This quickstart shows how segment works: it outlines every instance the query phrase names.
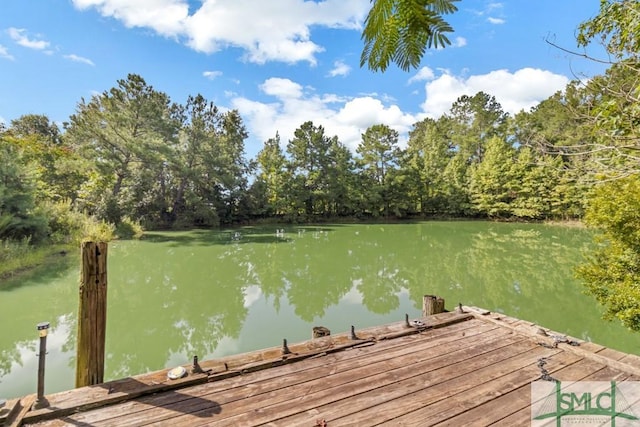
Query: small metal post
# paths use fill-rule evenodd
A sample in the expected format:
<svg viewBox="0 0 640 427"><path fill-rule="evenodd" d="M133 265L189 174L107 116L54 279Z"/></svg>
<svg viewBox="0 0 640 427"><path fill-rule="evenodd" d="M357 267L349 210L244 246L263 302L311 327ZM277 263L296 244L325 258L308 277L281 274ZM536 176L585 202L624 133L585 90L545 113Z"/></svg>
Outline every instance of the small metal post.
<svg viewBox="0 0 640 427"><path fill-rule="evenodd" d="M290 354L291 354L291 352L289 348L288 349L287 340L285 339L283 339L282 353L283 355Z"/></svg>
<svg viewBox="0 0 640 427"><path fill-rule="evenodd" d="M193 358L192 370L190 371L193 373L202 373L204 372L199 364L197 355L194 355Z"/></svg>
<svg viewBox="0 0 640 427"><path fill-rule="evenodd" d="M39 342L39 355L38 353L39 360L38 371L37 392L37 396L33 408L36 409L47 407L49 404L44 395L45 365L47 332L51 323L47 322L42 322L37 325L37 329L39 332L40 341Z"/></svg>
<svg viewBox="0 0 640 427"><path fill-rule="evenodd" d="M408 327L412 327L411 326L409 322L409 315L407 314L405 314L405 327L410 328Z"/></svg>
<svg viewBox="0 0 640 427"><path fill-rule="evenodd" d="M355 331L355 329L353 325L351 327L351 337L350 335L351 340L356 340L360 339L356 336Z"/></svg>

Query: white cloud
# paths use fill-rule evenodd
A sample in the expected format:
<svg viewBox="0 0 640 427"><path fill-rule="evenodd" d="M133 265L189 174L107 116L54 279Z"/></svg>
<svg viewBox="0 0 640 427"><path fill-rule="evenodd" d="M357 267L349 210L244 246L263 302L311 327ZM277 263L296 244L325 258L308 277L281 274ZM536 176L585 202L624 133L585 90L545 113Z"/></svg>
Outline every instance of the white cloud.
<svg viewBox="0 0 640 427"><path fill-rule="evenodd" d="M96 8L101 15L114 18L122 22L126 27L138 27L151 28L161 35L166 36L178 36L184 29L185 20L188 16L189 8L187 1L183 0L138 0L134 1L120 0L72 0L73 5L81 10L92 8Z"/></svg>
<svg viewBox="0 0 640 427"><path fill-rule="evenodd" d="M273 97L273 101L261 102L237 96L231 98L232 108L238 109L255 141L264 141L275 136L276 132L280 134L282 143L286 144L293 136L294 131L303 123L310 120L317 126L322 124L328 136L337 135L340 141L354 151L361 139L361 134L370 126L381 122L400 132L401 146L406 142L408 133L414 124L426 116L436 118L449 111L453 103L462 95L472 96L481 90L495 97L507 113L514 114L523 109L527 110L566 86L569 80L564 76L538 69L524 68L512 73L507 70L498 70L484 74L465 77L453 75L446 70L439 69L440 74L437 78L434 71L424 66L410 81L425 81L426 100L422 105L423 112L416 114L404 112L398 106L376 94L363 95L349 98L332 94L316 94L313 88L305 87L287 78L269 78L259 87L264 94Z"/></svg>
<svg viewBox="0 0 640 427"><path fill-rule="evenodd" d="M361 139L361 134L369 127L375 124L383 123L395 129L403 135L403 142L406 141L406 134L417 120L415 116L402 112L397 105L386 105L380 100L371 96L348 98L341 97L334 94L316 94L312 88L304 88L299 84L288 79L278 78L269 78L260 87L265 94L276 98L271 102L260 102L240 97L232 98L232 108L238 109L245 121L251 135L260 141L264 141L275 136L276 132L280 134L282 143L286 144L293 136L295 130L306 121L312 121L316 126L323 125L327 136L337 135L340 141L354 151Z"/></svg>
<svg viewBox="0 0 640 427"><path fill-rule="evenodd" d="M414 114L403 111L392 101L379 94L372 94L349 97L328 93L316 93L314 88L303 86L289 79L276 77L265 80L259 87L263 94L273 99L260 101L229 94L231 107L239 110L252 137L252 141L265 141L279 132L283 146L293 137L294 131L307 121L312 121L316 126L323 125L327 136L337 135L340 141L353 151L360 143L361 135L370 126L381 122L400 132L401 147L405 144L410 130L415 123L426 116L436 118L449 111L453 103L462 95L472 96L481 90L495 97L507 113L515 114L523 109L527 110L566 86L568 79L564 76L538 69L526 68L511 72L507 70L497 70L486 74L463 77L454 75L446 70L438 69L439 77L429 67L424 67L412 77L412 81L425 81L426 100L422 105L423 113ZM262 147L251 147L249 151L257 151Z"/></svg>
<svg viewBox="0 0 640 427"><path fill-rule="evenodd" d="M432 69L426 66L420 69L417 73L408 80L408 84L411 84L418 81L426 81L431 80L435 78L435 75Z"/></svg>
<svg viewBox="0 0 640 427"><path fill-rule="evenodd" d="M7 32L11 39L21 46L33 49L40 50L44 50L51 44L47 41L34 39L27 37L25 29L20 29L13 27L7 28Z"/></svg>
<svg viewBox="0 0 640 427"><path fill-rule="evenodd" d="M506 23L506 19L504 19L503 4L498 2L488 2L482 10L470 9L469 11L478 16L481 17L487 16L486 21L494 25L498 25ZM492 15L498 15L496 16L490 16Z"/></svg>
<svg viewBox="0 0 640 427"><path fill-rule="evenodd" d="M302 86L288 79L282 78L268 78L259 88L265 93L281 99L301 98L303 94L302 90Z"/></svg>
<svg viewBox="0 0 640 427"><path fill-rule="evenodd" d="M244 59L251 62L262 63L269 61L279 61L291 63L306 61L313 65L317 64L315 55L325 49L310 39L310 27L317 26L334 28L361 29L361 23L370 7L370 0L327 0L320 2L300 0L257 1L253 0L202 0L197 9L190 13L188 0L139 0L135 1L117 0L71 0L78 9L96 8L103 16L115 18L127 26L149 28L164 36L177 38L184 41L188 46L197 51L212 53L230 46L242 48L245 52Z"/></svg>
<svg viewBox="0 0 640 427"><path fill-rule="evenodd" d="M507 70L496 70L486 74L463 77L455 76L445 72L437 78L430 81L425 85L426 99L421 107L427 116L436 118L448 111L457 98L463 95L472 96L481 91L494 96L506 112L514 114L522 110L527 110L566 86L569 81L567 77L544 70L531 68L524 68L512 73Z"/></svg>
<svg viewBox="0 0 640 427"><path fill-rule="evenodd" d="M334 62L334 68L329 72L329 76L333 77L340 76L345 76L349 74L351 70L351 67L343 62L339 60Z"/></svg>
<svg viewBox="0 0 640 427"><path fill-rule="evenodd" d="M397 105L385 106L378 98L364 97L357 97L345 103L336 116L339 123L350 126L357 127L363 131L370 126L381 123L387 124L391 127L404 131L408 130L412 124L416 121L414 116L402 112Z"/></svg>
<svg viewBox="0 0 640 427"><path fill-rule="evenodd" d="M95 66L94 62L87 58L79 56L74 54L69 54L71 55L64 55L63 57L72 61L77 62L83 63L91 66Z"/></svg>
<svg viewBox="0 0 640 427"><path fill-rule="evenodd" d="M456 37L453 44L451 44L455 47L463 47L467 45L467 41L466 38L462 37Z"/></svg>
<svg viewBox="0 0 640 427"><path fill-rule="evenodd" d="M223 72L221 71L204 71L203 74L204 77L208 79L213 80L223 75Z"/></svg>
<svg viewBox="0 0 640 427"><path fill-rule="evenodd" d="M466 38L462 37L456 37L452 42L450 45L450 48L458 48L463 47L467 45L467 41ZM445 49L445 45L440 45L434 50L441 50Z"/></svg>
<svg viewBox="0 0 640 427"><path fill-rule="evenodd" d="M2 45L0 45L0 58L4 58L10 60L14 60L15 58L11 55L6 47Z"/></svg>

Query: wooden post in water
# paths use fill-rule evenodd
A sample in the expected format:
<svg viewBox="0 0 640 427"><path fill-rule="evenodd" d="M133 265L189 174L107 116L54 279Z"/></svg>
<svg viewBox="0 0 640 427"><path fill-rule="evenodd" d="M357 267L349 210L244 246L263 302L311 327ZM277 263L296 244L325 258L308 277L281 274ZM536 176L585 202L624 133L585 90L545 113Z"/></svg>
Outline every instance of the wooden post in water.
<svg viewBox="0 0 640 427"><path fill-rule="evenodd" d="M434 314L443 313L445 310L445 302L443 298L438 297L434 295L423 295L423 308L422 312L423 318Z"/></svg>
<svg viewBox="0 0 640 427"><path fill-rule="evenodd" d="M79 301L76 370L76 387L80 387L102 383L104 378L105 341L106 329L107 291L107 242L83 242L81 249L81 260L82 264L81 281L79 291Z"/></svg>

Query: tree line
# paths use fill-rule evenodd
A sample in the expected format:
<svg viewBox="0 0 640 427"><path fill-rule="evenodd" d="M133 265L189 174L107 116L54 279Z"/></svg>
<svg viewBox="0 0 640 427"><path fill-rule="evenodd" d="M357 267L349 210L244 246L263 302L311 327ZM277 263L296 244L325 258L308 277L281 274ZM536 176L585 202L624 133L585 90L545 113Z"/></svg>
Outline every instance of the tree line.
<svg viewBox="0 0 640 427"><path fill-rule="evenodd" d="M190 96L184 105L172 102L168 95L151 87L140 75L130 75L108 91L78 103L77 110L61 130L44 115L26 115L12 121L2 132L2 187L0 207L0 238L34 236L47 219L36 213L38 205L63 206L118 226L126 219L136 221L149 229L231 225L265 219L293 222L308 222L346 218L388 218L467 217L529 220L581 218L589 185L606 161L619 161L612 149L607 160L605 152L584 150L598 141L588 118L593 101L607 95L599 90L603 84L623 85L625 68L615 69L585 85L575 81L531 110L509 116L492 95L483 92L459 97L443 117L415 122L405 147L400 147L398 132L382 122L367 128L353 153L335 136L328 135L323 127L308 120L297 128L291 140L283 142L278 134L266 141L255 158L247 159L243 146L248 134L238 110L223 111L200 95Z"/></svg>

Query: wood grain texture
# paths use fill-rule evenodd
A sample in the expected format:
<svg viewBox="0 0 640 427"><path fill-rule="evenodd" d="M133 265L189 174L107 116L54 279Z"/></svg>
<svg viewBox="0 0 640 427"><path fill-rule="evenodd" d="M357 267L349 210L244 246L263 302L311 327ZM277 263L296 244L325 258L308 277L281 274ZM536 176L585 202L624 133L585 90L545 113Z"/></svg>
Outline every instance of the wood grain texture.
<svg viewBox="0 0 640 427"><path fill-rule="evenodd" d="M289 345L291 354L283 354L281 346L200 363L203 368L212 370L207 374L190 374L177 382L166 382L166 370L154 373L49 396L52 406L67 408L66 412L51 413L39 419L26 414L24 422L45 426L83 425L100 426L138 426L147 425L176 427L200 425L221 426L280 426L315 425L317 420L325 420L328 426L422 425L528 425L530 416L530 383L541 379L540 361L544 358L546 373L562 381L596 380L635 381L638 377L635 357L592 344L576 347L563 344L548 346L533 324L506 316L483 312L443 313L423 318L424 328L408 327L402 322L357 331L358 340L352 340L349 332Z"/></svg>
<svg viewBox="0 0 640 427"><path fill-rule="evenodd" d="M76 372L76 387L80 387L98 384L104 382L104 369L106 326L107 294L107 242L82 242L81 255L82 264L79 294L78 328L77 343Z"/></svg>

